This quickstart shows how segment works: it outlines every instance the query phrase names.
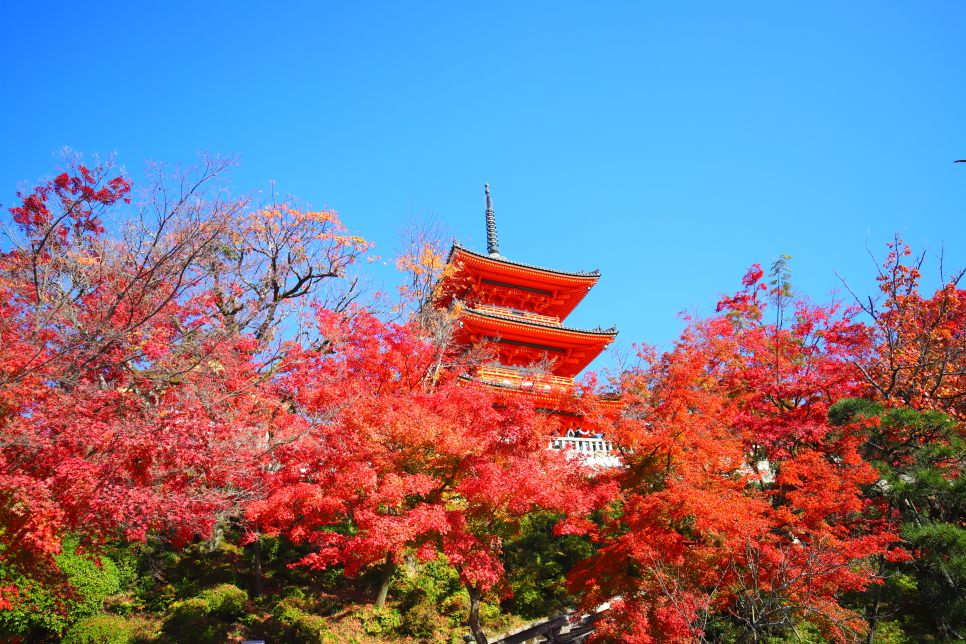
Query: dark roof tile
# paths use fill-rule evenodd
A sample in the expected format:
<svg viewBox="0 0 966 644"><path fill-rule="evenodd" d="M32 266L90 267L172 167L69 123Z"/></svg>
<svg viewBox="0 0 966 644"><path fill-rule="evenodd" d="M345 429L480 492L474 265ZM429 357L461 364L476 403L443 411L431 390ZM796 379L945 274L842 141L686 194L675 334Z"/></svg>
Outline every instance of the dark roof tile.
<svg viewBox="0 0 966 644"><path fill-rule="evenodd" d="M447 264L451 261L454 254L458 249L481 258L488 259L511 265L527 268L535 269L551 273L562 275L578 277L600 277L600 269L588 272L580 271L574 272L551 269L515 261L509 260L501 256L497 257L493 257L467 248L454 241L453 245L447 260Z"/></svg>
<svg viewBox="0 0 966 644"><path fill-rule="evenodd" d="M559 330L598 335L605 336L615 336L619 333L615 325L605 330L598 326L596 329L583 329L554 324L545 323L512 316L507 316L483 311L466 306L465 311L478 315L491 318L517 322L529 325L542 327Z"/></svg>

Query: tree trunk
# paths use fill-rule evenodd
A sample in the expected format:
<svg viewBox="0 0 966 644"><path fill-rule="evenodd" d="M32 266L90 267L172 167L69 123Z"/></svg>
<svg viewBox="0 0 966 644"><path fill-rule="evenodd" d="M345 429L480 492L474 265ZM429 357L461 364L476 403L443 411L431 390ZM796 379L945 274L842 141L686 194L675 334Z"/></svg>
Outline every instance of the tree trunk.
<svg viewBox="0 0 966 644"><path fill-rule="evenodd" d="M263 590L262 575L262 566L260 542L260 533L252 543L254 564L254 596L257 598L261 598L264 594Z"/></svg>
<svg viewBox="0 0 966 644"><path fill-rule="evenodd" d="M488 644L488 640L479 623L479 613L481 602L482 592L478 589L468 584L466 586L468 591L470 600L470 607L468 623L476 644Z"/></svg>
<svg viewBox="0 0 966 644"><path fill-rule="evenodd" d="M222 521L219 518L216 522L212 530L212 534L210 538L202 547L204 552L209 555L215 553L219 548L224 536L224 529Z"/></svg>
<svg viewBox="0 0 966 644"><path fill-rule="evenodd" d="M380 609L384 608L389 588L396 566L392 553L387 556L386 562L383 564L381 581L379 591L375 601L375 608Z"/></svg>

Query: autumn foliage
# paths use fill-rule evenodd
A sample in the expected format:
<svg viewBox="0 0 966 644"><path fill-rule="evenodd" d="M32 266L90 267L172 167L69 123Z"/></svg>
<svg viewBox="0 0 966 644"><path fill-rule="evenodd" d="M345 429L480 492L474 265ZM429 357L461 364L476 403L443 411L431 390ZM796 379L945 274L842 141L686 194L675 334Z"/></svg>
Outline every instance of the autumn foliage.
<svg viewBox="0 0 966 644"><path fill-rule="evenodd" d="M767 271L753 264L737 293L722 298L714 315L692 320L669 351L641 350L641 366L618 373L606 387L592 378L558 406L604 432L620 452L622 467L592 469L549 445L561 425L526 395L484 386L471 377L487 352L452 345L459 312L434 309L434 285L447 267L431 228L419 229L396 264L410 276L388 318L367 305L352 270L371 245L348 230L332 210L316 210L274 197L263 203L229 194L223 179L234 160L206 156L195 168L153 168L140 192L108 162L89 167L69 158L64 172L19 195L9 214L0 273L0 611L16 608L19 594L41 583L69 598L75 591L57 566L63 543L92 554L112 544L157 540L176 548L204 539L215 543L227 525L255 553L263 539L283 540L299 553L292 565L319 575L335 570L351 579L379 574L375 605L382 610L403 567L446 565L466 591L467 626L480 643L482 602L513 595L505 552L535 516L552 517L553 538L588 538L587 558L568 571L567 589L579 610L607 605L591 641L645 643L765 641L804 629L830 642L872 641L888 613L932 603L934 633L950 639L963 633L961 587L966 581L966 495L960 478L966 459L960 422L966 410L966 299L955 275L929 297L919 293L923 260L896 238L878 272L881 297L817 304L794 294L785 255Z"/></svg>
<svg viewBox="0 0 966 644"><path fill-rule="evenodd" d="M596 636L603 641L649 642L714 640L731 637L745 642L785 634L807 623L832 641L871 639L879 619L879 603L861 610L849 599L864 591L881 599L880 587L901 570L914 570L923 584L937 571L911 562L925 551L910 552L925 522L915 513L916 527L903 528L905 512L893 493L916 481L958 480L957 433L948 420L933 419L927 434L915 418L893 423L886 433L876 417L850 424L830 421L832 408L861 398L959 414L964 326L955 279L927 299L918 294L919 269L901 264L910 254L897 239L878 277L885 300L821 306L788 297L790 290L781 281L784 266L773 267L771 289L757 264L746 273L742 291L721 301L716 317L693 321L672 350L660 356L646 353L644 367L620 380L627 411L613 429L628 467L612 474L621 487L620 504L595 536L601 546L596 555L576 567L570 584L588 609L611 598L613 606ZM898 456L924 458L934 443L948 461L928 475L908 473L915 467ZM962 542L946 533L941 545L946 557L962 557ZM939 632L956 632L948 612L933 616ZM948 567L936 593L950 593L955 585ZM949 498L943 512L959 512L958 502Z"/></svg>
<svg viewBox="0 0 966 644"><path fill-rule="evenodd" d="M865 629L863 618L836 602L844 592L862 589L873 580L865 557L887 551L895 536L881 529L862 498L862 487L876 481L876 471L857 454L858 439L845 433L832 436L825 418L837 386L849 392L841 373L851 367L837 358L837 347L826 351L808 338L818 322L827 330L827 311L799 310L799 322L786 332L761 321L761 304L753 297L730 307L729 315L691 325L674 350L652 361L642 373L627 377L625 397L632 411L614 428L628 467L613 474L622 489L620 512L603 525L598 538L604 546L574 572L573 591L582 591L588 607L619 595L599 634L617 641L694 641L711 633L723 615L752 637L779 633L805 619L813 621L832 638L842 641Z"/></svg>
<svg viewBox="0 0 966 644"><path fill-rule="evenodd" d="M209 531L217 516L240 511L243 502L257 496L258 473L273 444L265 433L285 435L277 412L282 403L272 376L285 368L291 351L271 337L284 319L285 307L325 277L340 275L366 247L360 239L346 235L333 213L312 214L291 208L263 223L245 200L227 199L218 181L233 161L211 157L164 180L159 175L142 202L130 206L137 214L110 232L104 220L131 202L129 181L106 163L90 169L72 160L68 171L20 196L21 204L11 210L15 228L8 231L9 250L0 257L0 288L2 292L0 401L3 451L0 460L0 558L22 570L48 565L66 531L75 532L94 542L117 538L138 540L159 531L180 542Z"/></svg>

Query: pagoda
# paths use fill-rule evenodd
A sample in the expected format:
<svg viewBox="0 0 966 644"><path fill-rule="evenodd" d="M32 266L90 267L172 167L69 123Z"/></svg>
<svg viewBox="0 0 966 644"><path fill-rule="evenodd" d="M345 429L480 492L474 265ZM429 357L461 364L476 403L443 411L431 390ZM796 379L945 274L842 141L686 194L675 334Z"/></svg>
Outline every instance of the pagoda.
<svg viewBox="0 0 966 644"><path fill-rule="evenodd" d="M580 329L564 325L564 321L601 277L599 272L568 272L539 267L510 260L500 255L494 214L489 188L485 185L487 255L453 243L438 291L437 306L447 309L459 305L459 316L454 338L456 347L466 348L486 343L493 357L490 362L478 368L475 378L487 385L506 389L537 398L537 410L559 416L563 430L577 442L581 433L592 433L591 428L581 427L580 415L567 409L573 406L560 403L574 395L576 376L596 358L617 336L616 328Z"/></svg>

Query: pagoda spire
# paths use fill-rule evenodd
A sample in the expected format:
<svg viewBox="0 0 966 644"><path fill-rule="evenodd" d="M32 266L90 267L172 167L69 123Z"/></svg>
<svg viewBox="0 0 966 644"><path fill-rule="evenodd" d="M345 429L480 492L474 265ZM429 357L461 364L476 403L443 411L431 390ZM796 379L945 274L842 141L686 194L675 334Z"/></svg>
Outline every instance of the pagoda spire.
<svg viewBox="0 0 966 644"><path fill-rule="evenodd" d="M488 184L485 184L486 217L487 251L490 257L500 257L498 240L495 219Z"/></svg>

